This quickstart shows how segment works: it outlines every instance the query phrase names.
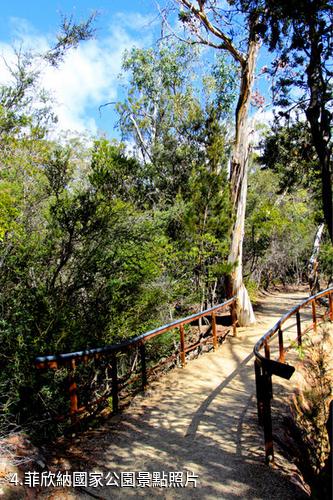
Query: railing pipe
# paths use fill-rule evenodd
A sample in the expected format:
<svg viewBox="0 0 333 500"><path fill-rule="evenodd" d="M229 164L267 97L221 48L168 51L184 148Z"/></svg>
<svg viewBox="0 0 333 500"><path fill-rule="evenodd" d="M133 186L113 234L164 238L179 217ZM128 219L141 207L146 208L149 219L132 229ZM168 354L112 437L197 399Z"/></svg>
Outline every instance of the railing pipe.
<svg viewBox="0 0 333 500"><path fill-rule="evenodd" d="M295 370L295 368L285 363L285 351L283 343L283 332L282 325L290 318L295 315L296 317L297 339L298 346L302 346L302 334L300 310L308 304L312 304L312 326L315 331L318 324L315 301L323 297L328 297L329 305L329 312L328 316L333 322L333 287L321 292L306 299L300 304L296 306L279 319L279 321L258 340L254 347L255 363L254 362L257 399L258 418L259 424L264 427L265 452L265 457L266 463L270 463L274 461L274 454L272 432L271 405L272 392L272 374L273 374L289 380ZM278 333L279 349L279 361L270 359L270 352L269 343L274 337ZM264 349L264 355L260 353L260 349Z"/></svg>
<svg viewBox="0 0 333 500"><path fill-rule="evenodd" d="M285 359L284 345L283 340L283 332L281 326L279 326L278 330L279 348L279 362L284 363Z"/></svg>
<svg viewBox="0 0 333 500"><path fill-rule="evenodd" d="M263 427L263 415L264 411L263 406L264 405L263 400L264 393L262 379L262 366L258 359L255 359L254 364L255 374L256 390L257 402L257 406L258 424Z"/></svg>
<svg viewBox="0 0 333 500"><path fill-rule="evenodd" d="M214 312L212 312L212 330L213 346L214 350L216 350L218 345L217 340L217 334L216 317L216 313Z"/></svg>
<svg viewBox="0 0 333 500"><path fill-rule="evenodd" d="M185 350L185 336L184 325L182 324L181 323L179 327L180 335L180 351L181 363L182 367L185 367L186 363Z"/></svg>
<svg viewBox="0 0 333 500"><path fill-rule="evenodd" d="M237 335L237 319L236 304L236 300L234 300L231 305L231 317L233 332L233 336L236 337Z"/></svg>
<svg viewBox="0 0 333 500"><path fill-rule="evenodd" d="M315 333L317 333L317 323L316 308L316 304L315 300L311 303L312 307L312 318L313 322L312 326Z"/></svg>
<svg viewBox="0 0 333 500"><path fill-rule="evenodd" d="M296 315L297 333L297 341L299 348L302 344L302 338L301 323L301 319L299 310L297 310Z"/></svg>
<svg viewBox="0 0 333 500"><path fill-rule="evenodd" d="M77 361L87 362L89 358L97 359L103 356L111 356L111 374L112 384L111 391L113 412L117 412L119 408L119 390L117 360L117 353L127 351L131 348L136 347L139 349L141 370L141 385L143 392L147 385L147 367L145 342L155 337L178 327L180 334L180 355L182 367L186 365L186 354L187 350L185 346L185 332L184 325L200 319L202 317L211 315L212 319L212 326L213 344L214 350L217 346L217 336L216 313L228 307L232 307L233 312L236 299L235 296L225 302L178 320L172 322L142 334L134 338L115 344L99 348L95 348L56 355L42 356L35 358L35 366L40 369L49 368L56 369L63 365L69 369L68 375L70 399L70 415L73 423L76 419L77 413L84 411L86 407L78 408L77 384L75 378L75 372ZM92 403L93 404L103 399L103 397ZM195 348L195 344L189 348ZM232 320L235 325L236 319Z"/></svg>
<svg viewBox="0 0 333 500"><path fill-rule="evenodd" d="M133 338L120 343L98 348L93 348L85 350L54 355L39 356L35 358L35 364L38 368L51 367L50 363L54 362L66 364L74 358L75 359L83 358L85 356L92 356L100 354L107 354L126 350L130 346L137 344L142 340L147 340L180 326L180 324L188 324L205 316L209 316L212 312L216 312L229 306L237 299L234 297L225 302L200 312L178 320L176 320L170 323L149 331Z"/></svg>

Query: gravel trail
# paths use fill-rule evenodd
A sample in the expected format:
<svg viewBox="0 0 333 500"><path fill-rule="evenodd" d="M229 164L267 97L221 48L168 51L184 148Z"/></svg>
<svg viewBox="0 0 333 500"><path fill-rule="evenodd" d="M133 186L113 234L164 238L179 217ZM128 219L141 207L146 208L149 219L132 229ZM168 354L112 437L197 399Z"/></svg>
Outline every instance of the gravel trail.
<svg viewBox="0 0 333 500"><path fill-rule="evenodd" d="M76 471L99 472L111 479L110 472L115 473L120 477L121 473L142 472L157 473L155 477L157 484L163 473L185 480L188 474L197 476L195 488L191 482L185 487L125 487L109 486L47 491L41 492L37 498L67 499L79 499L100 498L104 499L133 497L170 499L179 498L208 499L295 499L308 497L297 482L293 481L291 470L286 470L282 458L277 457L278 467L270 468L264 464L263 439L262 430L257 426L253 360L252 350L256 340L286 312L307 296L306 290L291 292L273 292L261 298L257 310L257 324L249 328L239 328L237 337L229 337L218 349L189 362L185 368L176 368L149 387L145 396L136 398L134 403L119 416L112 418L97 430L86 432L70 442L66 442L54 451L54 458L50 459L50 467L55 470L68 469ZM289 329L291 335L296 336L292 320ZM173 476L174 471L182 474Z"/></svg>

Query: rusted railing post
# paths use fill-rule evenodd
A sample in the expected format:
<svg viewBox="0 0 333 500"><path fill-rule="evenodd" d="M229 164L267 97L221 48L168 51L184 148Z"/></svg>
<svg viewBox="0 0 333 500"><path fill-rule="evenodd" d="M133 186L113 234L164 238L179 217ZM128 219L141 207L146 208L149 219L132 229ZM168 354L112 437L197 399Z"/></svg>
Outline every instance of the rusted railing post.
<svg viewBox="0 0 333 500"><path fill-rule="evenodd" d="M214 350L216 350L218 345L217 340L217 335L216 320L216 316L215 312L212 312L212 330L213 346Z"/></svg>
<svg viewBox="0 0 333 500"><path fill-rule="evenodd" d="M302 344L302 339L301 322L300 314L299 309L296 313L297 332L297 338L298 346L300 347Z"/></svg>
<svg viewBox="0 0 333 500"><path fill-rule="evenodd" d="M221 310L226 311L230 309L233 332L235 336L237 332L236 327L237 320L236 305L236 299L233 297L225 302L200 312L164 325L132 339L121 342L112 346L99 347L76 352L44 356L39 356L35 358L35 364L36 368L41 369L45 368L52 369L56 369L60 366L65 366L67 370L67 383L70 400L69 411L70 417L74 423L77 419L77 414L88 408L84 406L78 407L78 387L75 379L78 375L76 367L78 362L82 362L86 364L92 359L97 360L100 356L111 358L112 363L108 362L108 368L111 369L111 378L112 384L111 388L112 404L112 408L115 413L118 409L119 399L119 385L117 369L117 360L119 362L119 358L117 359L117 353L127 351L134 346L139 357L141 353L141 374L142 388L144 391L147 384L147 376L146 355L144 342L165 332L178 328L180 332L180 343L179 356L183 367L186 363L186 352L197 347L197 343L191 346L185 346L185 324L191 325L195 320L200 320L204 317L212 316L212 327L213 345L214 349L218 347L218 334L216 318L217 312ZM107 394L93 402L87 402L87 404L94 404L108 397L110 393L110 388L107 383ZM126 383L130 383L138 379L135 375L134 380L130 376ZM135 364L136 366L137 357L135 357Z"/></svg>
<svg viewBox="0 0 333 500"><path fill-rule="evenodd" d="M269 376L269 380L265 381L266 392L268 390L269 392L269 400L272 399L273 395L272 384L272 380L271 376ZM265 340L264 344L264 348L265 356L267 360L270 360L270 346L267 340ZM268 382L268 386L267 385ZM266 388L268 387L268 389Z"/></svg>
<svg viewBox="0 0 333 500"><path fill-rule="evenodd" d="M274 463L274 454L273 443L272 424L271 407L272 391L272 377L264 368L262 377L263 379L263 393L264 391L263 400L263 423L265 446L265 458L266 464L270 464Z"/></svg>
<svg viewBox="0 0 333 500"><path fill-rule="evenodd" d="M315 298L311 297L305 300L294 309L280 319L277 324L262 337L256 344L254 348L254 353L256 357L254 366L255 372L258 413L258 420L260 425L264 427L265 451L266 464L274 462L273 436L272 428L271 401L273 396L272 385L272 374L279 376L285 379L289 380L295 370L295 367L285 364L285 356L286 352L283 345L283 333L281 325L294 314L296 315L297 338L298 346L302 347L302 330L300 309L306 305L312 304L312 327L315 332L318 326L316 310L316 297L328 296L329 302L329 315L333 321L333 298L332 289L329 289L316 295ZM279 347L279 363L270 359L270 349L269 342L278 331ZM259 353L259 349L264 349L265 357Z"/></svg>
<svg viewBox="0 0 333 500"><path fill-rule="evenodd" d="M70 405L70 416L72 423L75 423L77 416L78 405L77 386L75 379L75 370L76 366L75 359L71 359L70 363L69 378L69 383Z"/></svg>
<svg viewBox="0 0 333 500"><path fill-rule="evenodd" d="M116 353L112 353L111 360L112 365L111 365L112 391L111 389L112 395L112 409L114 413L117 413L119 408L118 393L118 385L117 364L117 358Z"/></svg>
<svg viewBox="0 0 333 500"><path fill-rule="evenodd" d="M141 359L141 373L142 389L143 393L145 391L147 384L147 379L146 360L146 350L144 341L141 341L139 347Z"/></svg>
<svg viewBox="0 0 333 500"><path fill-rule="evenodd" d="M284 363L285 361L285 355L283 341L283 332L281 328L281 326L280 325L278 331L279 349L279 362Z"/></svg>
<svg viewBox="0 0 333 500"><path fill-rule="evenodd" d="M261 366L257 358L254 362L255 376L256 390L257 402L258 424L263 427L263 386L262 381Z"/></svg>
<svg viewBox="0 0 333 500"><path fill-rule="evenodd" d="M179 327L180 335L180 354L182 367L184 367L186 363L185 354L185 337L184 326L182 323Z"/></svg>
<svg viewBox="0 0 333 500"><path fill-rule="evenodd" d="M233 336L237 337L237 327L236 329L237 318L236 305L236 301L234 300L231 306L231 319L233 331Z"/></svg>
<svg viewBox="0 0 333 500"><path fill-rule="evenodd" d="M316 309L316 305L315 300L311 302L312 307L312 311L313 327L314 332L317 333L317 326Z"/></svg>
<svg viewBox="0 0 333 500"><path fill-rule="evenodd" d="M268 465L274 462L274 452L273 445L272 424L271 410L272 388L272 381L271 376L260 363L257 358L254 363L255 371L256 387L257 399L258 421L259 425L263 427L264 432L265 450L265 460Z"/></svg>

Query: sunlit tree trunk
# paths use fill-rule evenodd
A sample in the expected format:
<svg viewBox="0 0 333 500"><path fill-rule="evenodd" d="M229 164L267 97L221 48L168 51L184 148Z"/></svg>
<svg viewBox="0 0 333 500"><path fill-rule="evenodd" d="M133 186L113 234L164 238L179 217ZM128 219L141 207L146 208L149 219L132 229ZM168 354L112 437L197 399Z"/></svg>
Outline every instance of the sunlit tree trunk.
<svg viewBox="0 0 333 500"><path fill-rule="evenodd" d="M309 261L308 268L308 275L310 291L310 296L320 291L320 287L318 273L318 255L319 253L321 240L324 228L324 222L318 227L315 238L311 257Z"/></svg>
<svg viewBox="0 0 333 500"><path fill-rule="evenodd" d="M228 278L227 283L227 293L231 296L237 295L237 315L239 324L245 326L255 322L255 317L251 303L246 289L243 282L243 275L242 260L247 192L247 180L249 157L249 150L250 146L249 141L250 134L249 125L249 110L255 70L256 60L259 48L259 43L256 39L252 39L249 44L248 56L245 63L242 68L240 92L236 112L236 124L235 141L232 155L230 176L231 194L235 217L232 234L231 246L228 261L233 267L231 274Z"/></svg>
<svg viewBox="0 0 333 500"><path fill-rule="evenodd" d="M226 290L229 297L237 295L237 312L239 325L245 326L256 321L248 294L243 282L242 269L242 257L247 191L247 177L249 154L249 111L255 71L256 61L260 44L257 33L258 14L254 8L253 13L248 15L246 29L250 30L246 54L236 47L233 41L223 30L223 16L217 2L206 3L202 1L192 2L188 0L176 0L185 10L181 17L185 23L200 42L216 49L227 51L239 65L241 70L240 89L235 118L235 139L231 161L230 182L234 221L231 242L231 246L228 261L232 266L232 270L226 281ZM204 32L214 36L214 41L198 30L197 22L204 28Z"/></svg>

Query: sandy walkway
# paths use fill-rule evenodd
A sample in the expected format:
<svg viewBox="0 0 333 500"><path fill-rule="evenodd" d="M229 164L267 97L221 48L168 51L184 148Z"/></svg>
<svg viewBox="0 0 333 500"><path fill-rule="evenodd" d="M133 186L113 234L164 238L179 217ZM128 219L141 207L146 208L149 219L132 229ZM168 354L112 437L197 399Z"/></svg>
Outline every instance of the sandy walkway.
<svg viewBox="0 0 333 500"><path fill-rule="evenodd" d="M183 488L124 487L106 486L97 488L89 487L84 490L70 490L40 494L39 498L98 498L124 498L137 496L147 498L253 499L286 499L305 498L304 492L279 468L271 469L264 465L263 440L262 431L257 425L252 351L255 341L284 313L306 297L306 291L268 294L261 302L257 314L257 326L245 329L238 329L238 338L230 338L215 352L208 353L191 362L183 369L175 369L150 388L144 398L140 397L120 417L114 418L97 431L89 431L57 451L58 461L52 461L55 469L69 468L75 471L102 472L105 478L107 473L115 472L119 477L121 473L136 471L167 473L177 471L182 473L184 480L188 471L197 475L197 488L190 484ZM294 337L294 329L291 325L290 330Z"/></svg>

